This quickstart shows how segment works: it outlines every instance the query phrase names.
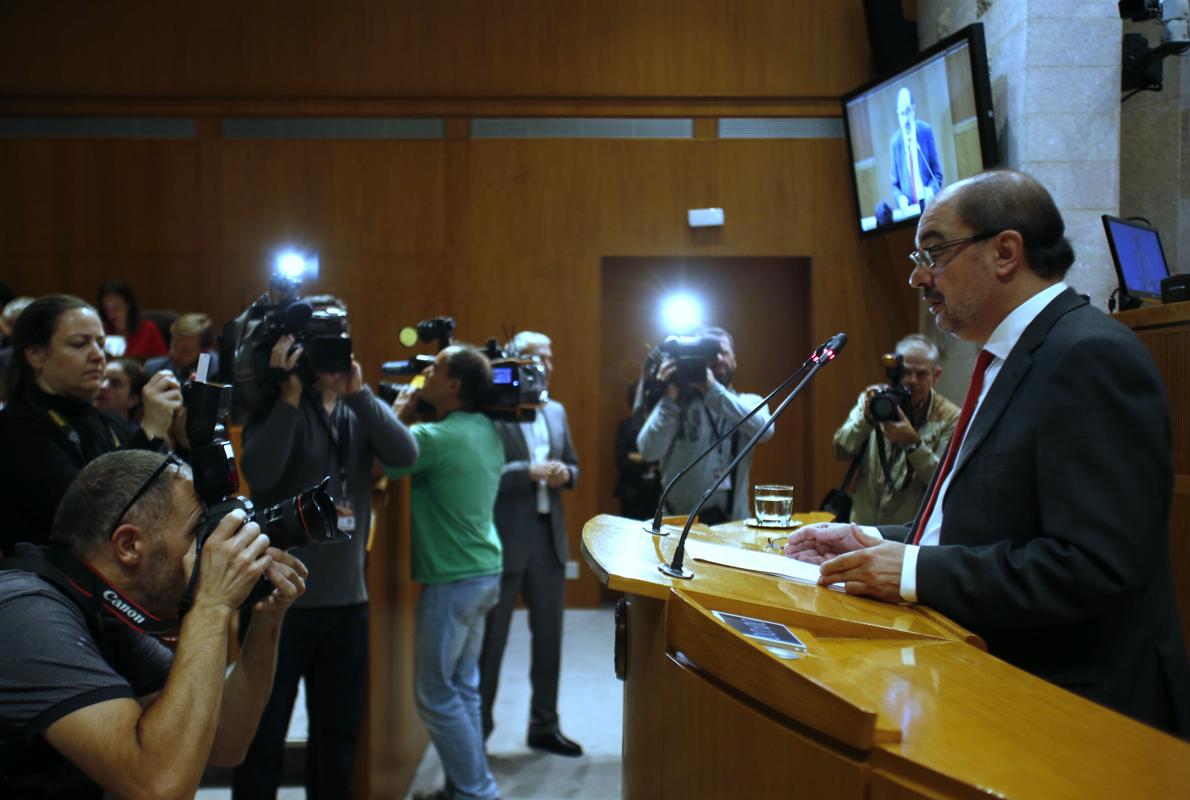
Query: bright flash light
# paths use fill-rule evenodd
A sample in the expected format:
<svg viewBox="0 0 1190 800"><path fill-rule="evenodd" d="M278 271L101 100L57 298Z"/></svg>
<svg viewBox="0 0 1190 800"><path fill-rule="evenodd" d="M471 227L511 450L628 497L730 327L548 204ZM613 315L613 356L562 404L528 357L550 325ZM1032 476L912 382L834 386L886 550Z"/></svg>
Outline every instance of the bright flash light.
<svg viewBox="0 0 1190 800"><path fill-rule="evenodd" d="M287 250L278 254L275 259L275 271L277 276L294 283L300 282L304 279L316 279L318 270L318 258L316 254L304 254L294 250Z"/></svg>
<svg viewBox="0 0 1190 800"><path fill-rule="evenodd" d="M701 302L690 294L676 294L663 299L661 306L661 314L663 325L667 333L682 335L687 334L699 327L703 321L703 310Z"/></svg>

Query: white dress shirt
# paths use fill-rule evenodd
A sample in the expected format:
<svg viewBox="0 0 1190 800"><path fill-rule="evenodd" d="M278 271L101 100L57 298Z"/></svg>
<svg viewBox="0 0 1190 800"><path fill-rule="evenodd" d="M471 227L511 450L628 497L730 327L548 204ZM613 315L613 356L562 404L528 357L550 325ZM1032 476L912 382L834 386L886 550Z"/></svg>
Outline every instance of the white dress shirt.
<svg viewBox="0 0 1190 800"><path fill-rule="evenodd" d="M993 358L984 375L984 382L967 430L971 430L980 408L1007 358L1027 328L1054 299L1069 287L1063 282L1059 282L1036 294L1008 314L997 327L982 348L992 354ZM927 521L919 545L908 544L905 550L900 585L900 594L906 602L917 603L916 563L920 546L933 546L939 543L943 519L944 499L955 472L953 468L943 482L931 515ZM874 527L864 526L864 530L879 537L879 533Z"/></svg>
<svg viewBox="0 0 1190 800"><path fill-rule="evenodd" d="M538 464L549 460L550 445L549 432L545 419L545 414L539 411L532 422L521 422L520 425L526 442L531 464ZM537 482L537 512L543 514L550 514L550 503L548 483L543 479Z"/></svg>

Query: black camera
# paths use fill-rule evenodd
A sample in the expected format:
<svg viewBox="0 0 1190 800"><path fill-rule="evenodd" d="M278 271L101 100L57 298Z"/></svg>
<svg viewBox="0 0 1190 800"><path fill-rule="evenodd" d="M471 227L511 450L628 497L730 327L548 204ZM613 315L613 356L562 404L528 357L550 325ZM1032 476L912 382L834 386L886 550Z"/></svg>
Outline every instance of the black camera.
<svg viewBox="0 0 1190 800"><path fill-rule="evenodd" d="M456 325L454 317L441 316L417 322L416 326L403 328L399 334L399 339L406 347L413 347L418 341L425 342L436 342L439 350L443 349L450 345Z"/></svg>
<svg viewBox="0 0 1190 800"><path fill-rule="evenodd" d="M492 371L492 385L478 409L494 420L533 421L536 410L548 401L545 367L536 358L523 358L514 353L500 349L495 339L490 339L481 351L490 363ZM418 322L416 326L402 329L399 338L403 345L413 346L419 342L436 342L440 351L450 346L456 325L453 317L441 316ZM382 374L394 376L418 375L435 362L433 356L417 355L410 359L385 362L381 368ZM403 385L395 383L380 383L380 397L390 403L395 399ZM421 412L430 410L422 407Z"/></svg>
<svg viewBox="0 0 1190 800"><path fill-rule="evenodd" d="M192 380L187 391L186 406L187 416L186 427L191 446L191 466L195 490L203 507L196 534L198 550L226 515L237 508L246 512L248 521L257 523L269 538L271 546L284 550L306 544L349 540L351 536L337 528L337 510L327 490L330 478L326 477L318 484L272 506L257 511L250 500L238 495L240 484L233 446L226 438L223 424L231 399L231 386ZM273 587L263 577L245 603L250 604L268 595ZM196 561L192 586L196 585L199 562Z"/></svg>
<svg viewBox="0 0 1190 800"><path fill-rule="evenodd" d="M898 407L908 420L912 418L912 401L909 389L901 385L905 372L902 354L886 354L881 357L889 383L879 387L869 402L869 413L874 420L880 422L894 422L899 420Z"/></svg>
<svg viewBox="0 0 1190 800"><path fill-rule="evenodd" d="M250 307L237 340L234 359L234 375L237 391L241 392L247 408L252 412L262 412L270 408L279 387L264 379L271 374L269 363L272 349L283 335L294 336L294 347L301 346L305 349L295 366L304 386L312 386L320 373L351 373L352 342L348 335L348 319L346 310L333 296L323 295L299 299L284 304L270 305L262 298Z"/></svg>
<svg viewBox="0 0 1190 800"><path fill-rule="evenodd" d="M721 349L721 341L714 336L690 337L668 336L660 346L662 352L674 359L676 367L671 380L680 385L706 382L706 370L713 364Z"/></svg>
<svg viewBox="0 0 1190 800"><path fill-rule="evenodd" d="M547 380L544 366L539 360L499 349L494 339L489 339L483 353L490 363L492 372L492 384L487 398L480 409L491 418L515 421L531 421L535 419L536 409L544 406L548 399Z"/></svg>
<svg viewBox="0 0 1190 800"><path fill-rule="evenodd" d="M418 354L409 359L384 362L381 366L382 375L398 377L405 376L414 376L414 382L420 389L420 385L415 377L422 374L427 367L435 363L434 357L423 354ZM400 391L406 384L395 382L382 382L378 385L378 395L385 402L390 404L394 402Z"/></svg>

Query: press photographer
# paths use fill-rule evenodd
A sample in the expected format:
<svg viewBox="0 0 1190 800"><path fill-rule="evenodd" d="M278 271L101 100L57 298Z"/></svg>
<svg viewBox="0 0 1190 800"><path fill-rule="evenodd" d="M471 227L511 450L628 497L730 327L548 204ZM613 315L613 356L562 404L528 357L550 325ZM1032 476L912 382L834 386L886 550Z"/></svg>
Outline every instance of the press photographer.
<svg viewBox="0 0 1190 800"><path fill-rule="evenodd" d="M941 373L937 346L923 335L911 334L897 343L894 354L885 356L886 383L868 386L860 395L848 418L834 435L833 450L837 458L857 462L856 487L852 497L851 521L861 524L899 523L911 519L917 511L931 476L951 437L959 414L959 408L932 389Z"/></svg>
<svg viewBox="0 0 1190 800"><path fill-rule="evenodd" d="M237 379L252 383L241 385L251 413L244 434L243 472L258 505L272 505L322 481L327 474L338 527L352 536L348 542L299 548L295 552L310 565L313 577L304 596L291 612L281 636L276 684L247 757L234 774L233 797L274 796L279 781L286 732L300 677L306 677L310 733L306 755L309 796L349 797L367 680L368 624L365 560L370 525L373 464L375 459L392 466L408 466L417 459L417 447L409 432L363 382L361 365L352 357L345 306L332 298L317 298L268 312L237 347Z"/></svg>
<svg viewBox="0 0 1190 800"><path fill-rule="evenodd" d="M288 608L302 594L307 571L297 558L269 546L269 539L238 510L218 519L196 559L196 524L204 514L187 467L169 456L131 449L97 457L80 472L59 504L48 549L19 544L16 557L0 562L0 635L5 643L0 671L0 794L6 798L130 796L193 796L205 766L237 764L248 747L273 680L278 632ZM231 615L264 576L275 589L258 603L237 663L225 674ZM182 616L176 654L150 636L175 629L188 582L195 575L188 611Z"/></svg>
<svg viewBox="0 0 1190 800"><path fill-rule="evenodd" d="M636 440L643 460L661 462L661 485L666 485L676 474L763 400L759 395L737 393L732 384L737 364L732 337L721 328L706 328L697 338L666 340L646 364L642 395L646 401L657 398ZM769 420L769 410L765 406L696 466L674 487L667 500L669 514L689 513L742 447ZM700 515L702 521L709 524L749 517L749 473L752 454L748 454L708 501ZM761 441L771 439L776 426L768 430Z"/></svg>
<svg viewBox="0 0 1190 800"><path fill-rule="evenodd" d="M508 350L500 350L495 339L489 339L484 349L480 351L489 362L491 375L488 389L475 408L496 421L532 422L538 410L544 408L548 402L548 368L540 357L524 357L511 342ZM394 403L404 388L421 389L424 384L426 370L436 362L433 356L418 354L409 359L385 362L381 368L383 374L389 376L413 376L408 383L380 383L379 388L380 397L389 403ZM440 351L451 345L456 324L453 317L441 316L421 321L400 331L399 338L405 346L434 342ZM432 408L422 401L416 410L423 418L432 413Z"/></svg>
<svg viewBox="0 0 1190 800"><path fill-rule="evenodd" d="M479 409L491 393L492 367L482 351L467 345L451 345L440 351L425 372L423 387L404 386L394 403L394 410L411 428L420 453L412 468L386 470L391 477L411 476L412 578L423 584L416 611L414 690L419 713L437 750L453 797L495 798L500 795L486 757L480 715L479 660L487 613L498 603L504 552L492 516L505 460L503 444L492 420Z"/></svg>

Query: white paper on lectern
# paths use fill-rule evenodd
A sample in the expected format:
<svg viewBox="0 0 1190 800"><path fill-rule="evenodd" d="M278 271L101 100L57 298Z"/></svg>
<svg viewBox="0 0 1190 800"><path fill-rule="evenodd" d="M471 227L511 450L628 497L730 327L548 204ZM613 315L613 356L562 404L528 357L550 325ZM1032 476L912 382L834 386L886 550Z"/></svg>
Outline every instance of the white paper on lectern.
<svg viewBox="0 0 1190 800"><path fill-rule="evenodd" d="M690 556L697 560L745 570L773 575L817 586L820 573L820 566L796 560L780 554L747 550L736 547L689 540L685 546ZM828 587L834 589L843 589L841 582Z"/></svg>

